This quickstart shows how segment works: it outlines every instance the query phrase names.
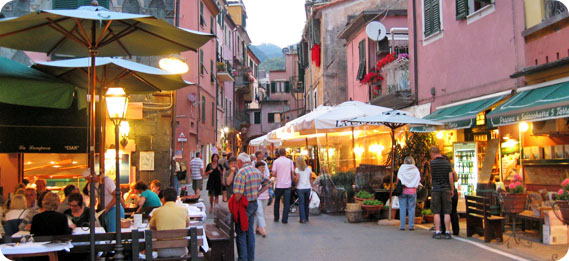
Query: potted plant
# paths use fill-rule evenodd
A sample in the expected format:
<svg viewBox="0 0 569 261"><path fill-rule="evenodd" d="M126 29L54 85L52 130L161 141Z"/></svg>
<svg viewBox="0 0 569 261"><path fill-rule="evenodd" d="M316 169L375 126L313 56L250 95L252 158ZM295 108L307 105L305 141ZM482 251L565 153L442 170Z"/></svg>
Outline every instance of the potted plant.
<svg viewBox="0 0 569 261"><path fill-rule="evenodd" d="M558 208L559 208L560 212L561 212L561 217L558 216L557 211L553 211L556 216L560 220L565 224L569 224L569 178L566 178L561 184L562 188L558 190L558 195L556 196L556 200L553 206L554 210Z"/></svg>
<svg viewBox="0 0 569 261"><path fill-rule="evenodd" d="M503 204L504 212L509 213L519 213L523 211L525 207L525 205L527 198L527 194L524 193L525 189L522 184L522 179L520 175L516 174L513 179L509 186L509 192L504 194L503 199Z"/></svg>
<svg viewBox="0 0 569 261"><path fill-rule="evenodd" d="M373 199L373 195L367 191L361 190L354 196L354 199L356 203L362 205L363 201Z"/></svg>
<svg viewBox="0 0 569 261"><path fill-rule="evenodd" d="M388 219L389 217L389 207L388 205L384 205L381 209L382 210L382 214L383 218ZM395 219L397 211L397 209L391 209L391 219Z"/></svg>
<svg viewBox="0 0 569 261"><path fill-rule="evenodd" d="M373 199L363 200L362 208L366 210L368 213L373 212L379 212L379 209L380 211L384 204L384 203L378 200Z"/></svg>
<svg viewBox="0 0 569 261"><path fill-rule="evenodd" d="M423 219L427 222L425 223L434 223L434 215L431 210L432 209L423 209L421 212L421 214L423 215Z"/></svg>

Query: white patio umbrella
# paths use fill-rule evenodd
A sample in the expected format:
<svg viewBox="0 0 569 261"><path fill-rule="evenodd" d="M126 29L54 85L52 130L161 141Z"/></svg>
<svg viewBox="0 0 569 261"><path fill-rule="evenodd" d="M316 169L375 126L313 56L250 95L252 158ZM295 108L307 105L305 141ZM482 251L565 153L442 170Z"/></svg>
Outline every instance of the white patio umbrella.
<svg viewBox="0 0 569 261"><path fill-rule="evenodd" d="M268 134L264 134L266 135L261 136L250 141L249 144L251 146L268 146L272 144L276 146L281 146L282 142L280 140L276 139L269 139Z"/></svg>
<svg viewBox="0 0 569 261"><path fill-rule="evenodd" d="M348 101L332 107L328 110L321 114L315 115L315 117L309 118L303 121L296 129L298 131L312 131L310 130L321 132L329 131L334 129L357 126L362 124L348 121L356 118L380 114L383 112L390 111L393 109L385 107L372 105L357 101Z"/></svg>
<svg viewBox="0 0 569 261"><path fill-rule="evenodd" d="M441 123L437 122L414 117L408 115L404 112L395 110L391 110L380 114L363 117L356 118L346 122L358 123L357 124L381 125L388 126L391 130L392 146L391 174L390 184L390 191L389 198L392 199L394 169L395 165L394 161L395 157L395 137L394 133L395 129L399 128L408 124L416 126L427 126L444 125ZM390 200L389 209L389 213L391 213L392 205L392 200ZM391 219L391 215L389 215L389 220Z"/></svg>

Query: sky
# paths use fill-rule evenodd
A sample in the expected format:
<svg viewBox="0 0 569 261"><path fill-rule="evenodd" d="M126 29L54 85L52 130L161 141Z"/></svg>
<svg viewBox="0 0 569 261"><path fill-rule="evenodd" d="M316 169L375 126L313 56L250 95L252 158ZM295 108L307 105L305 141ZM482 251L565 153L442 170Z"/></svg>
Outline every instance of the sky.
<svg viewBox="0 0 569 261"><path fill-rule="evenodd" d="M254 46L263 43L272 43L282 48L299 42L300 41L306 18L304 10L304 6L305 0L241 0L244 2L248 18L246 28Z"/></svg>

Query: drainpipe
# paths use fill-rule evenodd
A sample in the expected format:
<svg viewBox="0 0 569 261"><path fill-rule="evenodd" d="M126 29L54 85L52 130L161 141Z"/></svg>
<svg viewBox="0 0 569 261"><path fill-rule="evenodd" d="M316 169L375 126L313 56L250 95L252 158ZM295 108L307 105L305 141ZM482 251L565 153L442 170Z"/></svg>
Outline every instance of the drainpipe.
<svg viewBox="0 0 569 261"><path fill-rule="evenodd" d="M202 119L201 118L202 114L201 113L201 108L200 104L202 100L201 97L201 84L200 86L201 75L200 71L201 69L200 58L200 54L201 46L197 51L197 62L198 66L197 73L197 94L198 116L198 120L196 123L196 148L199 147L199 125ZM197 31L200 32L201 25L200 24L200 17L201 16L197 15ZM195 3L197 3L197 9L195 10L200 10L199 8L200 0L199 0Z"/></svg>
<svg viewBox="0 0 569 261"><path fill-rule="evenodd" d="M415 93L414 97L415 101L414 104L418 106L418 92L419 88L418 81L418 65L417 42L418 44L417 35L416 6L416 0L412 0L412 9L413 15L412 13L413 21L413 39L414 37L413 44L413 49L414 55L413 53L414 67L414 76L413 74L414 79L414 83Z"/></svg>

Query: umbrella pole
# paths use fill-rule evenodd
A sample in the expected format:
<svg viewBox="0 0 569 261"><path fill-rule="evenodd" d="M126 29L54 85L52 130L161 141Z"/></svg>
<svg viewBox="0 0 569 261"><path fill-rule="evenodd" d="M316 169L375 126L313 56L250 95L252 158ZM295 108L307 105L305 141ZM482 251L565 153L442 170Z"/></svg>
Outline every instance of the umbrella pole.
<svg viewBox="0 0 569 261"><path fill-rule="evenodd" d="M354 128L355 127L351 127L352 137L352 148L353 164L354 170L355 172L356 164L356 160L355 145Z"/></svg>
<svg viewBox="0 0 569 261"><path fill-rule="evenodd" d="M91 174L90 189L90 236L90 260L94 261L96 257L95 244L95 206L96 202L95 197L95 161L95 157L94 153L95 147L95 93L96 79L95 58L97 51L93 49L90 49L89 52L91 60L91 65L89 68L89 75L88 75L90 99L89 116L89 121L90 125L89 132L89 165Z"/></svg>
<svg viewBox="0 0 569 261"><path fill-rule="evenodd" d="M327 170L328 174L330 172L329 149L328 137L328 133L327 132L325 136L326 138L326 162Z"/></svg>
<svg viewBox="0 0 569 261"><path fill-rule="evenodd" d="M395 143L394 130L395 129L391 128L392 148L391 154L392 152L391 169L390 187L389 200L390 202L389 207L389 211L388 216L389 214L388 220L391 220L392 218L392 209L393 199L392 201L393 185L394 168L395 162Z"/></svg>

